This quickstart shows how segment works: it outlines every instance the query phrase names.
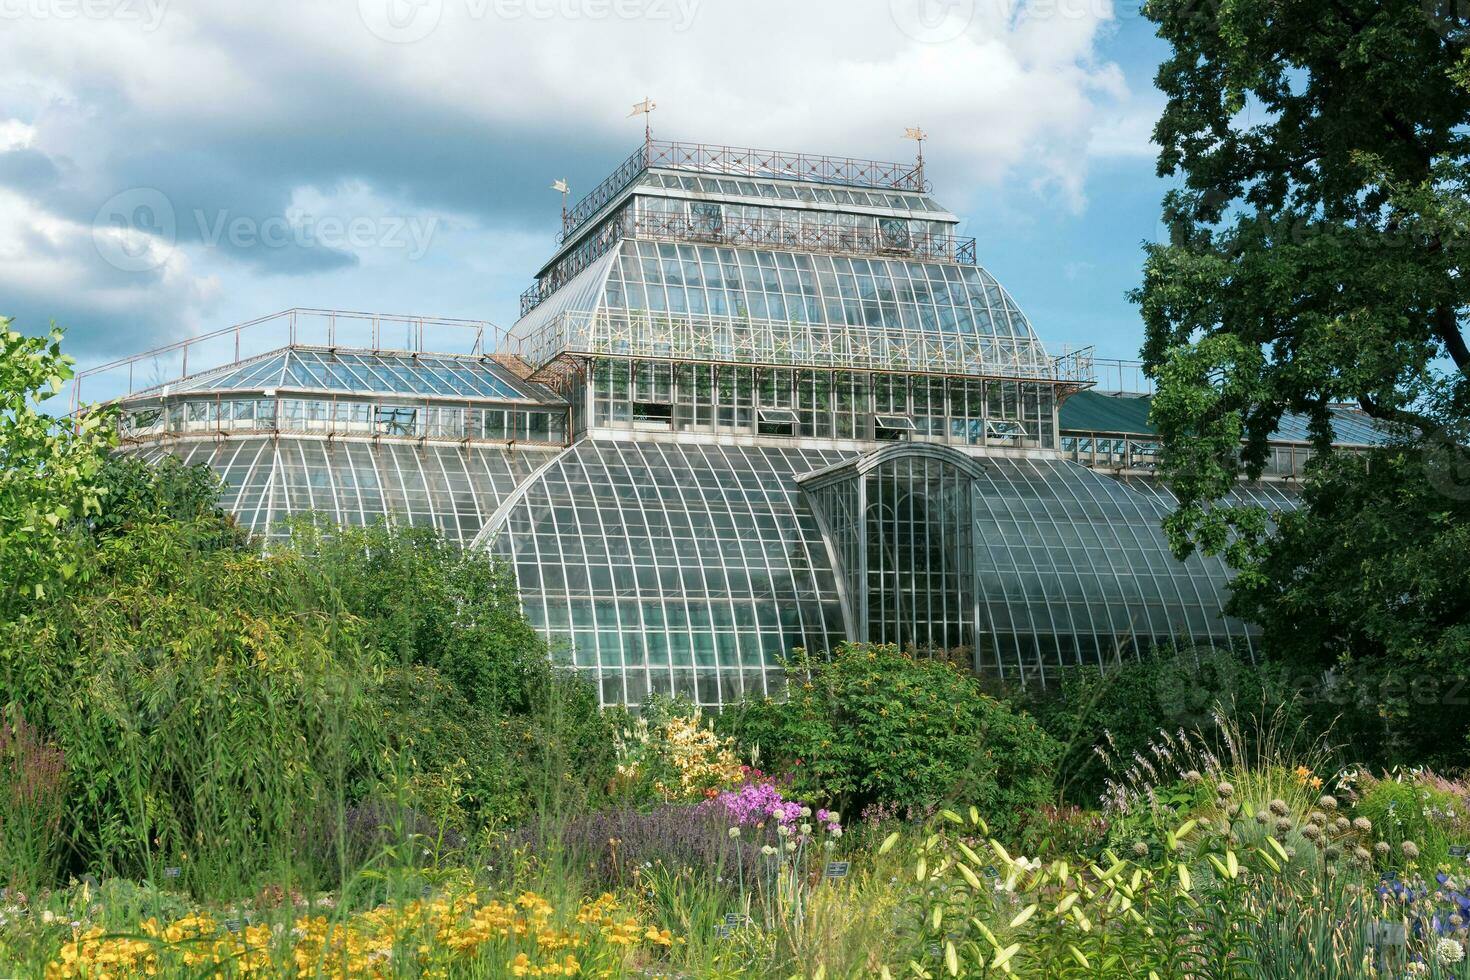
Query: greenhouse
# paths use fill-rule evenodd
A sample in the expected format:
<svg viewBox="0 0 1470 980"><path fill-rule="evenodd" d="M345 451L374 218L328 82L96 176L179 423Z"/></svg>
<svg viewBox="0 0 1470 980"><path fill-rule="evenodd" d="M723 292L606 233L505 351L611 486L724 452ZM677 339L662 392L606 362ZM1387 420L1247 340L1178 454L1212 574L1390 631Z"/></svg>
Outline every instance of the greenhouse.
<svg viewBox="0 0 1470 980"><path fill-rule="evenodd" d="M1248 629L1221 613L1229 572L1218 558L1173 559L1159 525L1173 499L1153 477L1157 440L1147 422L1147 386L1109 385L1088 350L1052 356L1012 297L977 261L975 241L957 235L958 219L933 200L921 166L649 141L563 217L562 240L521 300L521 317L507 333L486 323L296 310L189 341L168 381L134 387L135 370L159 351L106 366L129 376L122 402L128 450L207 463L227 484L226 505L257 535L282 535L284 517L313 511L356 525L384 519L437 527L452 540L506 559L528 616L560 657L598 682L604 703L638 704L649 692L682 693L710 706L780 690L780 658L797 646L821 651L850 638L966 657L981 674L1016 683L1047 683L1066 665L1104 662L1154 643L1252 644ZM1307 433L1285 419L1264 478L1237 491L1274 509L1290 507ZM1335 413L1341 443L1368 444L1377 437L1359 414L1343 408Z"/></svg>

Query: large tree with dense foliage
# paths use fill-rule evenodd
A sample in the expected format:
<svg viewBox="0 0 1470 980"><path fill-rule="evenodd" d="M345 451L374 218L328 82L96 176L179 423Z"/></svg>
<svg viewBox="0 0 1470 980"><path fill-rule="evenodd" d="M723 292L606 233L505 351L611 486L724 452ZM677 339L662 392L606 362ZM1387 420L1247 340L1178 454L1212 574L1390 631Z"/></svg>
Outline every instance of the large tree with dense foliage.
<svg viewBox="0 0 1470 980"><path fill-rule="evenodd" d="M1181 502L1166 524L1176 550L1224 550L1241 571L1232 608L1264 625L1268 647L1325 668L1349 660L1388 671L1463 673L1469 660L1470 567L1462 560L1470 521L1470 487L1463 470L1470 405L1470 354L1464 334L1470 281L1463 273L1470 178L1470 66L1464 4L1425 0L1259 0L1203 5L1193 0L1149 0L1145 9L1173 50L1156 79L1168 102L1156 129L1160 174L1180 180L1163 205L1169 240L1148 247L1143 286L1136 293L1146 325L1145 362L1159 386L1152 413L1164 441L1162 469ZM1287 411L1309 419L1315 459L1299 512L1283 517L1274 536L1259 510L1220 505L1240 471L1258 475L1268 457L1268 438ZM1331 449L1333 403L1356 405L1393 433L1392 446L1348 459ZM1383 714L1408 711L1411 697L1382 689L1369 698Z"/></svg>

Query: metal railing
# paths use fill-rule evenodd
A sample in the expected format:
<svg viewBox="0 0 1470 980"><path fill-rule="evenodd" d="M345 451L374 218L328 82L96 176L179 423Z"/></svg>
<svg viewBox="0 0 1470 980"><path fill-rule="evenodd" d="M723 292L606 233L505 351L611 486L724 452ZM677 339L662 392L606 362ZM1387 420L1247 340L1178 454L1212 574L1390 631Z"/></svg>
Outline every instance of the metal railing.
<svg viewBox="0 0 1470 980"><path fill-rule="evenodd" d="M249 393L217 394L148 399L144 405L131 404L119 420L119 436L124 444L141 444L177 438L293 434L356 438L382 438L465 443L528 443L564 446L568 440L566 411L551 409L489 408L471 403L427 402L401 397L383 402L319 394L263 396Z"/></svg>
<svg viewBox="0 0 1470 980"><path fill-rule="evenodd" d="M1134 359L1096 358L1095 363L1097 374L1096 390L1102 392L1152 395L1154 391L1154 380L1144 372L1143 361Z"/></svg>
<svg viewBox="0 0 1470 980"><path fill-rule="evenodd" d="M1036 340L854 325L829 325L707 314L668 314L604 310L562 312L526 335L506 337L507 348L539 371L566 355L632 357L711 362L1030 379L1086 385L1091 383L1091 351L1087 350L1052 359Z"/></svg>
<svg viewBox="0 0 1470 980"><path fill-rule="evenodd" d="M481 355L498 347L506 331L490 322L423 316L296 308L264 316L79 371L72 382L71 409L74 414L82 405L84 382L106 399L119 398L292 345L308 345L331 348L340 346L382 351Z"/></svg>
<svg viewBox="0 0 1470 980"><path fill-rule="evenodd" d="M617 213L599 227L595 236L586 241L520 296L520 310L523 317L623 237L735 247L765 247L834 254L852 254L976 264L976 239L915 231L906 228L884 230L876 220L871 230L825 224L808 217L757 219L723 217L717 220L677 214L642 213L630 208Z"/></svg>
<svg viewBox="0 0 1470 980"><path fill-rule="evenodd" d="M593 217L625 189L646 169L661 168L750 177L778 178L863 187L923 192L927 189L922 170L917 164L889 162L794 152L733 147L724 145L650 140L640 147L566 213L563 223L563 238Z"/></svg>

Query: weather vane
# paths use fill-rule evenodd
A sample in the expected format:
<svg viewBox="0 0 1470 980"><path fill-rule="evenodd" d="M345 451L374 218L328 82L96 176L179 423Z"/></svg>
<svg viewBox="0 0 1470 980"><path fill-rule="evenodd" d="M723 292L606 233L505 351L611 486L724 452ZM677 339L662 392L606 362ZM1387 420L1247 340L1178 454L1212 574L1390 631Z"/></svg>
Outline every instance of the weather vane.
<svg viewBox="0 0 1470 980"><path fill-rule="evenodd" d="M917 147L917 156L916 172L921 191L923 188L924 179L923 172L924 165L923 156L923 141L927 138L927 134L919 127L905 127L904 137L915 140Z"/></svg>
<svg viewBox="0 0 1470 980"><path fill-rule="evenodd" d="M642 113L645 119L645 144L651 143L651 122L650 115L656 108L656 103L646 96L642 101L633 105L632 110L629 114L630 118Z"/></svg>
<svg viewBox="0 0 1470 980"><path fill-rule="evenodd" d="M569 185L565 178L561 178L554 181L551 186L552 189L561 193L562 197L562 218L564 227L567 223L568 211L568 198L570 191Z"/></svg>

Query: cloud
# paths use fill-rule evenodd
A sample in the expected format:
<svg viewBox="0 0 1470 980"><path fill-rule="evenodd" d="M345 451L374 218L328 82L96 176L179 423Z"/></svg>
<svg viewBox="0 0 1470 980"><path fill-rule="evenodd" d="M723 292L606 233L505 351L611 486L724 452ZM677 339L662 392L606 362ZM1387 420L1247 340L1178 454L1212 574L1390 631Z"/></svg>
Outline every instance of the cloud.
<svg viewBox="0 0 1470 980"><path fill-rule="evenodd" d="M894 159L910 155L902 127L921 124L931 135L926 156L941 198L956 210L995 186L1012 185L1042 206L1083 209L1089 156L1120 153L1118 118L1132 119L1122 73L1095 53L1111 14L1107 4L1001 0L892 0L877 3L759 0L266 0L251 4L114 0L85 21L49 15L44 0L28 0L0 40L0 222L42 221L56 240L27 259L32 275L23 295L89 322L113 314L125 328L77 331L90 354L126 340L134 347L192 329L221 293L246 295L281 277L307 287L397 271L407 295L415 282L406 251L384 243L386 223L439 222L428 246L441 264L447 239L468 250L457 258L464 279L498 235L526 241L553 231L558 201L546 185L564 176L583 194L635 147L642 130L626 108L647 93L659 103L653 121L656 136ZM159 193L173 215L172 232L136 245L147 255L168 254L165 265L127 272L98 266L90 230L117 197ZM522 250L518 278L525 283L546 255ZM378 223L376 236L345 233L359 218ZM481 315L513 320L514 307L497 306Z"/></svg>

